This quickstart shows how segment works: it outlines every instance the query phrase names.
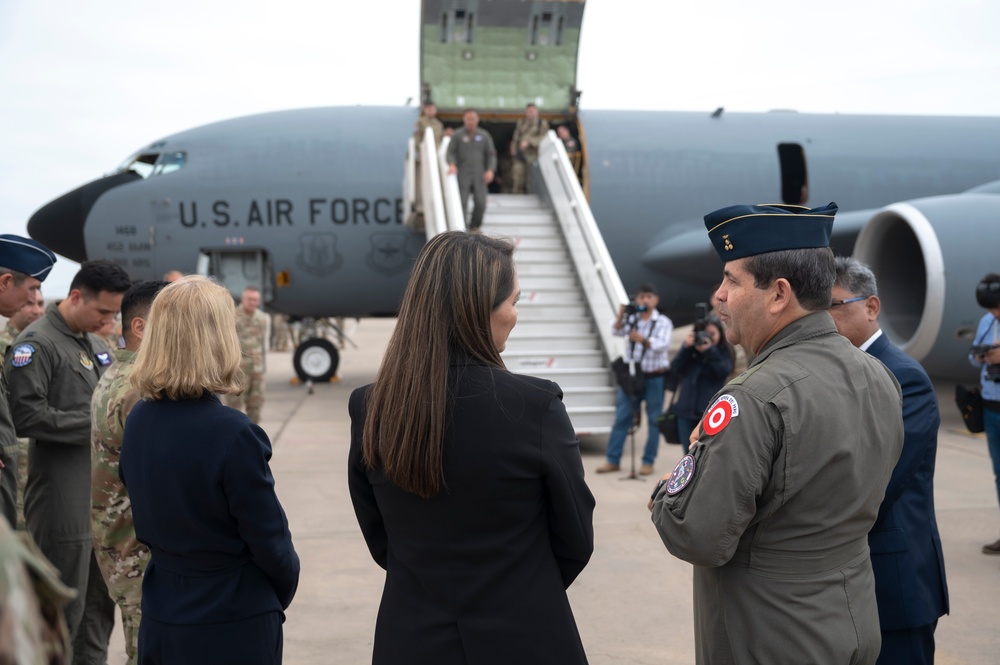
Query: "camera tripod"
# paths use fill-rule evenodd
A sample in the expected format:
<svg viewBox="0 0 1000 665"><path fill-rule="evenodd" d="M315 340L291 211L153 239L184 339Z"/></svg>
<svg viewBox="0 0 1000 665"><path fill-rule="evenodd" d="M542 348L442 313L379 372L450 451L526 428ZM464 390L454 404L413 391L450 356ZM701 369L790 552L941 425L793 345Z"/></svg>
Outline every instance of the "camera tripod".
<svg viewBox="0 0 1000 665"><path fill-rule="evenodd" d="M630 452L630 469L628 474L618 480L636 480L643 481L646 480L637 474L636 469L635 434L641 422L641 409L642 399L637 404L636 397L631 393L634 392L630 389L625 391L629 400L632 416L628 432Z"/></svg>

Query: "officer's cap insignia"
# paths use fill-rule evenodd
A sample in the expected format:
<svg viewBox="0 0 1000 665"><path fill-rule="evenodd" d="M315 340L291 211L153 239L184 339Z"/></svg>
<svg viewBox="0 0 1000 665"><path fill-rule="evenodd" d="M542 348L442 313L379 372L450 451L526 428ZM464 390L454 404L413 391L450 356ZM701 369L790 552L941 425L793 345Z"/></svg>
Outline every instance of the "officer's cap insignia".
<svg viewBox="0 0 1000 665"><path fill-rule="evenodd" d="M666 485L667 494L671 496L675 495L687 486L693 477L695 466L695 460L691 454L684 456L675 467Z"/></svg>
<svg viewBox="0 0 1000 665"><path fill-rule="evenodd" d="M79 357L81 365L86 369L89 370L93 368L93 364L92 360L88 357L86 353L81 352Z"/></svg>
<svg viewBox="0 0 1000 665"><path fill-rule="evenodd" d="M735 397L729 394L724 394L717 399L706 411L702 424L703 432L707 435L714 435L721 431L728 425L731 420L739 415L739 408Z"/></svg>
<svg viewBox="0 0 1000 665"><path fill-rule="evenodd" d="M29 344L21 344L14 348L12 355L12 366L17 368L26 366L31 362L35 350L33 346Z"/></svg>

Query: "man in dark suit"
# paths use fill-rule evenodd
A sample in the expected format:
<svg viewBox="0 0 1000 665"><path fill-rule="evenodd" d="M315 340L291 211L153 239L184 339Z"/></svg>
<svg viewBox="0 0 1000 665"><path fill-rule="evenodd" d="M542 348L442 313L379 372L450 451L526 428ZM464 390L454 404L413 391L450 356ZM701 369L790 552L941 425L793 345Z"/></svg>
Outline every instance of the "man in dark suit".
<svg viewBox="0 0 1000 665"><path fill-rule="evenodd" d="M942 547L935 516L933 498L933 479L940 419L937 400L931 381L919 363L893 345L881 331L878 321L880 307L875 276L869 267L852 258L838 257L835 262L837 275L830 312L840 332L856 346L881 360L895 376L903 391L904 442L901 456L894 469L869 540L883 645L877 664L932 665L934 660L934 632L938 618L949 611Z"/></svg>

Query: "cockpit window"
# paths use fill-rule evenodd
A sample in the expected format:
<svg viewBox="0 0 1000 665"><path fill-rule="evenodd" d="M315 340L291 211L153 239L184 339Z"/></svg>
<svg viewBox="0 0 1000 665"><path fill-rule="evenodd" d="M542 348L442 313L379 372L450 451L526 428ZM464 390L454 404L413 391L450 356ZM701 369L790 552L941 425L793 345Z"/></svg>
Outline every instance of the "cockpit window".
<svg viewBox="0 0 1000 665"><path fill-rule="evenodd" d="M166 152L164 153L139 153L130 157L116 169L116 173L132 171L144 179L154 176L163 175L176 171L184 167L186 163L186 152Z"/></svg>
<svg viewBox="0 0 1000 665"><path fill-rule="evenodd" d="M170 153L163 153L156 162L153 175L164 175L178 170L184 167L186 163L186 153L182 152L174 152Z"/></svg>

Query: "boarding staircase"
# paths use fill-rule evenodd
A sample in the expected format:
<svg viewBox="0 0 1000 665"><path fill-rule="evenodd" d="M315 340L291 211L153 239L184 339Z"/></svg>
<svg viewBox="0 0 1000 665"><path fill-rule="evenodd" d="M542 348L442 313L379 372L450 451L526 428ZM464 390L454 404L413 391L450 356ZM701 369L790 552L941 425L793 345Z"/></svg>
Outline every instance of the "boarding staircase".
<svg viewBox="0 0 1000 665"><path fill-rule="evenodd" d="M622 354L622 338L611 335L609 324L626 295L561 141L551 131L539 148L539 163L532 173L532 195L489 195L482 229L484 233L512 239L516 247L515 256L522 296L518 304L519 319L509 338L502 356L510 371L548 378L561 386L567 410L578 434L609 433L614 417L616 388L609 361ZM448 176L444 155L447 149L447 137L435 160L419 161L424 226L428 238L446 230L465 229L455 176ZM417 166L408 159L404 185L404 197L414 196L413 175ZM423 154L434 154L433 134L428 130L422 142Z"/></svg>

